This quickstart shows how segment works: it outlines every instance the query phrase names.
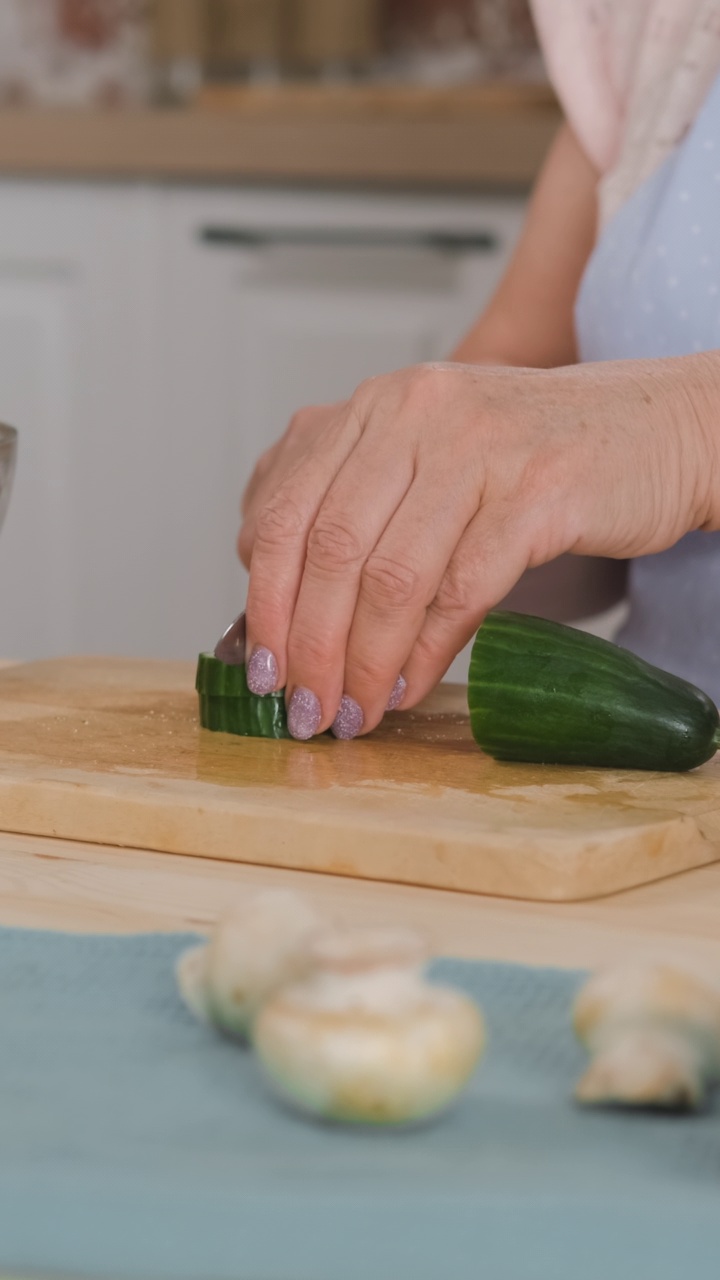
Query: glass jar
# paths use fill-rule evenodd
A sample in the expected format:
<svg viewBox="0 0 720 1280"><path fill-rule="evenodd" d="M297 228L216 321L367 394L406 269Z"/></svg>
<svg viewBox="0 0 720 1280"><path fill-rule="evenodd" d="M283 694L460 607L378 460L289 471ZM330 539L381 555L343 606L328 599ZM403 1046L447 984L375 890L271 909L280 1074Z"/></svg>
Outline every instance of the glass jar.
<svg viewBox="0 0 720 1280"><path fill-rule="evenodd" d="M540 59L528 0L387 0L387 22L389 43L400 70L404 69L415 79L448 83L515 75L522 79L540 74Z"/></svg>
<svg viewBox="0 0 720 1280"><path fill-rule="evenodd" d="M211 76L217 79L273 80L279 77L283 54L286 23L286 0L206 0L208 31L208 69Z"/></svg>
<svg viewBox="0 0 720 1280"><path fill-rule="evenodd" d="M287 56L291 69L302 74L312 74L326 77L339 76L364 70L379 53L381 6L379 0L287 0L288 28Z"/></svg>

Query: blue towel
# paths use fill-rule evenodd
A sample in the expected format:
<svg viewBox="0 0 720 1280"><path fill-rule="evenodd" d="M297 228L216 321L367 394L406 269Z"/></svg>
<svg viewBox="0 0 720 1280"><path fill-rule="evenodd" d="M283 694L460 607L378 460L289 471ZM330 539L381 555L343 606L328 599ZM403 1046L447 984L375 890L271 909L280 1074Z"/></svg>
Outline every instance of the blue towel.
<svg viewBox="0 0 720 1280"><path fill-rule="evenodd" d="M194 939L179 937L90 938L0 930L0 1271L131 1280L604 1280L716 1280L720 1271L720 1117L715 1112L693 1119L582 1112L568 1100L583 1059L568 1026L569 1005L581 975L491 964L441 962L436 971L477 997L488 1018L491 1045L468 1094L451 1114L431 1126L407 1132L353 1131L310 1123L275 1105L250 1054L195 1023L175 995L174 958Z"/></svg>

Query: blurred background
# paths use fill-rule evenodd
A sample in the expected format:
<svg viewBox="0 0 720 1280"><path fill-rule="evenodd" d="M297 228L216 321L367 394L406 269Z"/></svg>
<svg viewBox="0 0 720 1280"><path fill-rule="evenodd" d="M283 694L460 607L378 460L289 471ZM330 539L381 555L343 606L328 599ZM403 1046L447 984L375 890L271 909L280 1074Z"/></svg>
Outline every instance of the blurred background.
<svg viewBox="0 0 720 1280"><path fill-rule="evenodd" d="M295 407L345 397L365 376L444 355L485 304L518 236L529 188L560 118L544 76L526 0L0 0L0 419L19 428L20 445L14 493L0 543L0 656L24 659L74 651L191 658L211 644L243 603L245 580L235 557L239 497L257 456L280 434Z"/></svg>

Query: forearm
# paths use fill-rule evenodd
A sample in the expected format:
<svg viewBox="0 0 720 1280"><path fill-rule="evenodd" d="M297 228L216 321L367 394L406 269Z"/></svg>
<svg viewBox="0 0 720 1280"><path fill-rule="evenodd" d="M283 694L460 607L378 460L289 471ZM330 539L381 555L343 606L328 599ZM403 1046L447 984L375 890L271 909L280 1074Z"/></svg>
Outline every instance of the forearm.
<svg viewBox="0 0 720 1280"><path fill-rule="evenodd" d="M570 365L577 359L574 326L574 300L595 238L597 174L567 125L560 132L545 163L529 205L525 227L506 272L483 314L449 357L460 363L547 368Z"/></svg>
<svg viewBox="0 0 720 1280"><path fill-rule="evenodd" d="M574 508L570 521L583 531L580 538L571 540L565 549L579 554L631 558L665 551L691 531L720 531L720 350L688 356L596 362L538 374L552 389L553 414L564 426L576 463L566 488L571 507L579 493L596 508L592 522L585 507ZM599 506L588 482L591 476L597 477Z"/></svg>
<svg viewBox="0 0 720 1280"><path fill-rule="evenodd" d="M720 531L720 349L694 355L646 363L662 365L656 395L662 398L664 415L670 418L673 428L683 440L688 439L688 451L683 450L681 464L688 473L685 488L687 492L686 520L687 532L697 529L708 531ZM694 474L694 485L688 478Z"/></svg>
<svg viewBox="0 0 720 1280"><path fill-rule="evenodd" d="M512 345L506 342L503 326L494 324L492 314L483 314L465 335L448 357L451 362L481 365L496 365L510 367L529 367L532 363L532 352L528 350L529 359L521 353L520 349L513 350Z"/></svg>

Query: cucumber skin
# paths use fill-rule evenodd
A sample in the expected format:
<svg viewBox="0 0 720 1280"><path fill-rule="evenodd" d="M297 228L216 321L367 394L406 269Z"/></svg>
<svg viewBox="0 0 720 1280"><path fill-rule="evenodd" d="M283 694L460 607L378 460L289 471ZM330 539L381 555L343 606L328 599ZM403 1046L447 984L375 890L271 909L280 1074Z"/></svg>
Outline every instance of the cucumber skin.
<svg viewBox="0 0 720 1280"><path fill-rule="evenodd" d="M284 693L278 693L260 697L251 693L247 685L245 667L222 663L211 654L201 654L198 661L196 688L199 697L200 721L203 728L213 731L230 733L237 736L287 739L291 736L288 731Z"/></svg>
<svg viewBox="0 0 720 1280"><path fill-rule="evenodd" d="M563 625L530 616L499 611L489 614L476 636L469 669L468 700L472 732L477 744L496 760L683 772L705 763L718 750L718 710L708 696L688 682L659 669L614 644Z"/></svg>

